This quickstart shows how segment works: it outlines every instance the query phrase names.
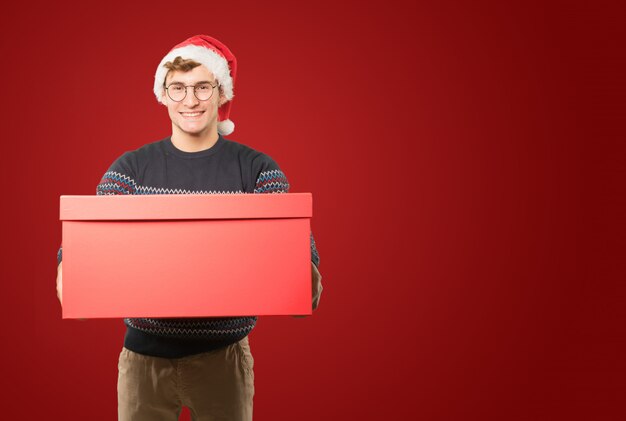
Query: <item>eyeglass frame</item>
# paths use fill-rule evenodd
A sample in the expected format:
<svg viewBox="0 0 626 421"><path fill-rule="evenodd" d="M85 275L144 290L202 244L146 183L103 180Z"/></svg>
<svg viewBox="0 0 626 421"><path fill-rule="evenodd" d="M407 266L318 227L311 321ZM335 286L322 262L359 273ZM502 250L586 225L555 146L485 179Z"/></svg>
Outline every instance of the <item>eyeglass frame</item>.
<svg viewBox="0 0 626 421"><path fill-rule="evenodd" d="M187 88L193 87L193 93L195 98L200 101L206 101L210 100L213 94L213 90L221 85L217 82L214 86L211 82L207 81L208 82L201 82L195 85L185 85L179 82L174 82L170 83L167 87L164 83L164 88L168 97L175 102L180 102L184 101L187 95ZM198 98L196 91L196 86L204 84L208 84L212 87L211 96L205 100ZM185 94L182 99L178 100L173 99L170 94L168 89L173 85L182 85L185 89Z"/></svg>

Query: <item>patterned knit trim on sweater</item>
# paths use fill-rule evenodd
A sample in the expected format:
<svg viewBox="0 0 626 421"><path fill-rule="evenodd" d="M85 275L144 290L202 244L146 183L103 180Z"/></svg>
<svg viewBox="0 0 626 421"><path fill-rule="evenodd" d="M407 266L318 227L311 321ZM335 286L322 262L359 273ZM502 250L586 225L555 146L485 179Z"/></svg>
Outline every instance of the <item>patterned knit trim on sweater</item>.
<svg viewBox="0 0 626 421"><path fill-rule="evenodd" d="M225 341L244 337L253 329L257 321L257 317L234 317L236 318L194 319L161 319L139 318L129 318L125 319L126 325L146 333L173 338L198 338L209 339L219 341Z"/></svg>

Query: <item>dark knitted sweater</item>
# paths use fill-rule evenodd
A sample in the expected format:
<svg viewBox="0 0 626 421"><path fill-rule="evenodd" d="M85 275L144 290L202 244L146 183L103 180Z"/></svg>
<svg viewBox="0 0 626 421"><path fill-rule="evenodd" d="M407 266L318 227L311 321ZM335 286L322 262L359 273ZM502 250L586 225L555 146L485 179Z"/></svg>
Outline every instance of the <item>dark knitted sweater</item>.
<svg viewBox="0 0 626 421"><path fill-rule="evenodd" d="M204 151L190 153L179 150L172 143L170 138L145 145L137 150L126 152L113 163L102 178L97 188L97 195L128 194L220 194L243 193L286 193L289 189L287 178L271 157L244 145L227 139L220 135L215 145ZM256 324L257 317L225 317L221 318L161 318L157 319L141 318L129 318L124 320L127 327L124 346L133 351L143 354L161 357L175 358L212 350L236 342L249 334ZM311 233L311 260L316 266L320 263L314 239ZM60 263L62 257L60 249L58 259Z"/></svg>

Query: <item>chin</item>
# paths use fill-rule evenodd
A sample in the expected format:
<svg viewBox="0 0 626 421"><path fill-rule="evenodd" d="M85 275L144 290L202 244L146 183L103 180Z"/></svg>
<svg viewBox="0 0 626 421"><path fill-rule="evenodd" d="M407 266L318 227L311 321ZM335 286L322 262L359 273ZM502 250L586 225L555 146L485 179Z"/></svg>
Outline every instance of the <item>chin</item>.
<svg viewBox="0 0 626 421"><path fill-rule="evenodd" d="M207 126L186 126L185 125L178 127L184 132L190 134L200 134L206 131L207 130Z"/></svg>

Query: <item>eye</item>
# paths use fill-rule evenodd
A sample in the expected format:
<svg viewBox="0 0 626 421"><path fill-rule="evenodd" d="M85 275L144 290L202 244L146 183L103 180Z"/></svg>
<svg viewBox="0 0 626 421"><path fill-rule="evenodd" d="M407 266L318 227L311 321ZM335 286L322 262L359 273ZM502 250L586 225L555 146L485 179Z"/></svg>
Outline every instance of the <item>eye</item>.
<svg viewBox="0 0 626 421"><path fill-rule="evenodd" d="M212 89L210 85L208 84L203 84L196 86L196 89L200 92L206 92Z"/></svg>
<svg viewBox="0 0 626 421"><path fill-rule="evenodd" d="M185 88L181 85L170 85L169 89L173 92L182 92L184 89Z"/></svg>

